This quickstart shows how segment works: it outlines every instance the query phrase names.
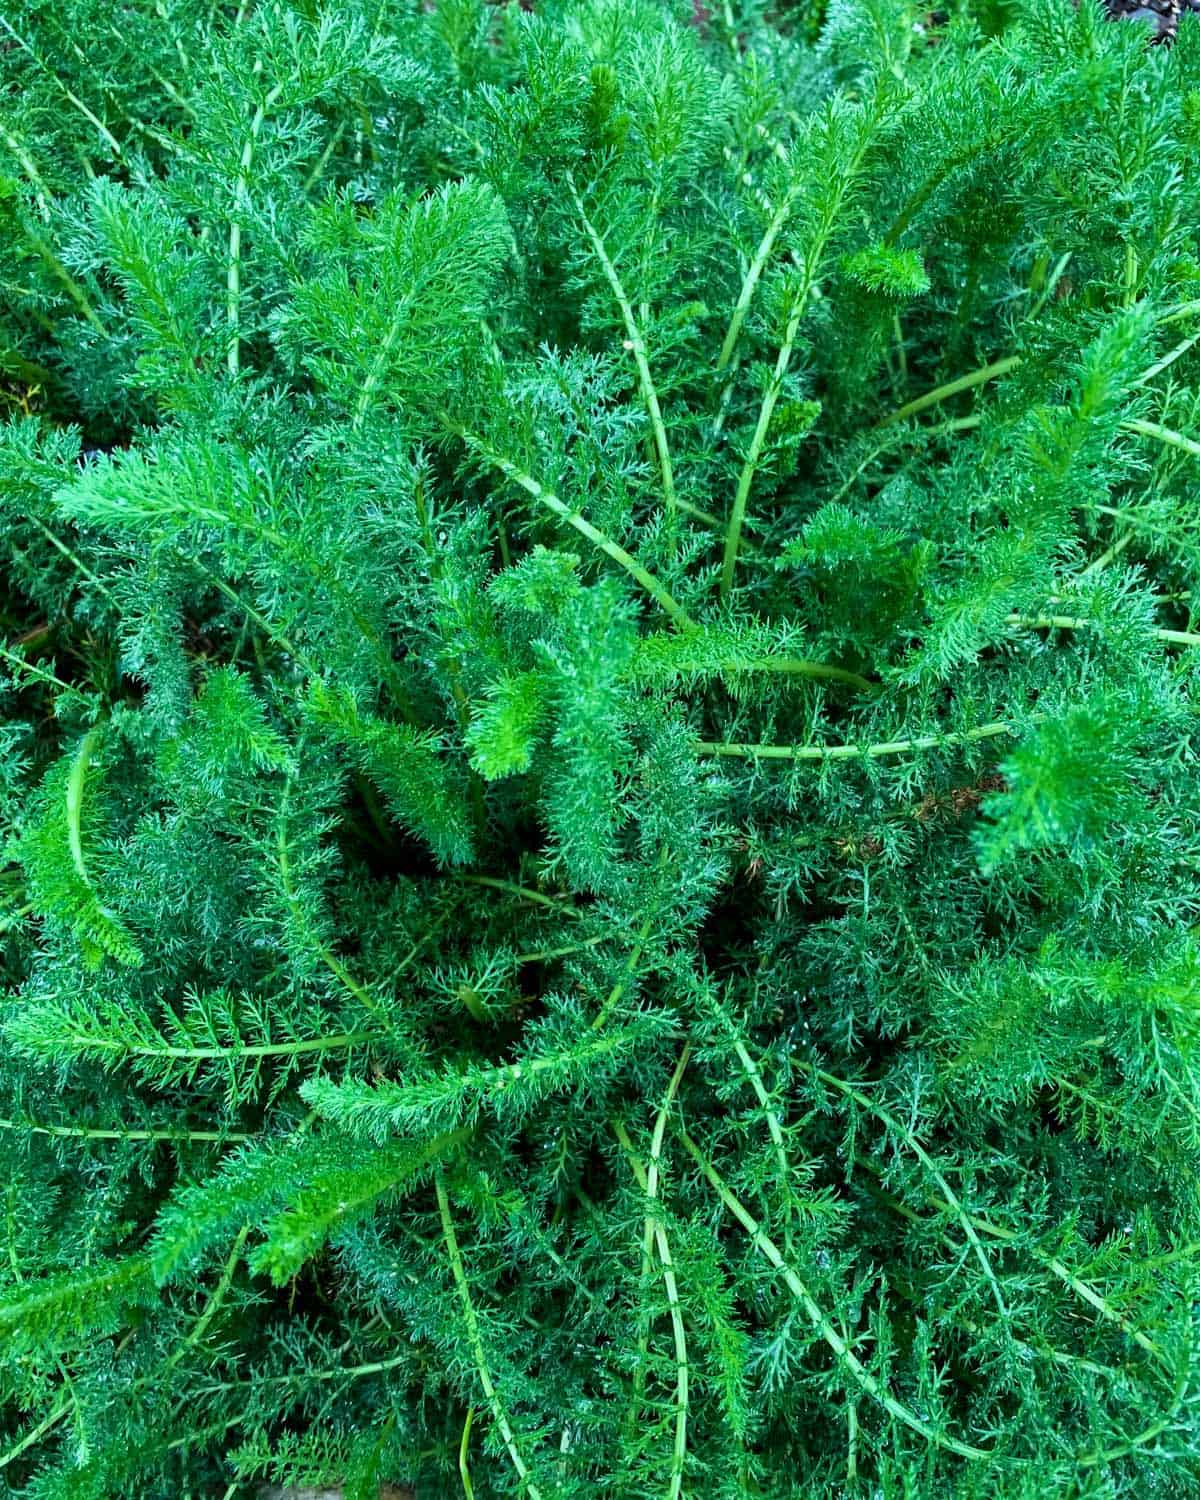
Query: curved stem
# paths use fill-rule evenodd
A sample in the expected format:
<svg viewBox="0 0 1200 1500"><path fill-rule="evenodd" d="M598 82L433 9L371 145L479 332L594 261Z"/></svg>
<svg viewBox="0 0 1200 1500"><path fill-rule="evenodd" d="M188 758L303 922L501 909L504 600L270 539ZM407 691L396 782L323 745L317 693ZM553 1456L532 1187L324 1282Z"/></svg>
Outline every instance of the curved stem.
<svg viewBox="0 0 1200 1500"><path fill-rule="evenodd" d="M873 1101L867 1093L849 1082L801 1061L802 1065L821 1081L838 1090L877 1118L907 1145L940 1188L959 1221L993 1293L1001 1318L1007 1320L1009 1315L995 1272L980 1240L970 1215L913 1132L906 1127L889 1111Z"/></svg>
<svg viewBox="0 0 1200 1500"><path fill-rule="evenodd" d="M775 209L746 272L716 364L717 371L721 372L728 366L733 356L740 333L760 278L773 250L777 238L787 220L798 189L794 183Z"/></svg>
<svg viewBox="0 0 1200 1500"><path fill-rule="evenodd" d="M695 623L660 582L633 557L566 504L554 493L543 488L535 479L489 448L473 434L459 430L459 434L467 445L525 490L543 505L575 529L626 570L646 591L672 620L682 626L690 626Z"/></svg>
<svg viewBox="0 0 1200 1500"><path fill-rule="evenodd" d="M632 305L599 233L589 219L572 177L569 173L566 180L572 199L622 316L626 331L627 346L634 358L643 399L648 413L662 476L664 499L668 513L673 513L676 508L675 484L671 457L657 392L648 363L646 347L635 317Z"/></svg>
<svg viewBox="0 0 1200 1500"><path fill-rule="evenodd" d="M435 1178L435 1189L444 1238L453 1278L462 1307L468 1342L476 1367L483 1392L516 1472L530 1500L541 1500L541 1492L533 1482L517 1444L515 1435L492 1378L481 1336L477 1314L471 1297L461 1253L454 1228L443 1176L439 1172Z"/></svg>
<svg viewBox="0 0 1200 1500"><path fill-rule="evenodd" d="M779 1274L787 1287L804 1309L814 1328L846 1368L853 1380L894 1418L934 1445L968 1459L990 1459L992 1452L968 1444L941 1432L896 1398L858 1358L845 1338L834 1328L805 1283L749 1212L734 1195L715 1168L685 1130L678 1129L679 1138L726 1210L745 1230L755 1248Z"/></svg>
<svg viewBox="0 0 1200 1500"><path fill-rule="evenodd" d="M720 587L721 599L727 598L733 583L739 544L751 487L766 441L773 414L787 374L797 333L808 300L813 278L806 273L805 281L790 314L770 382L763 397L757 422L740 475L727 528Z"/></svg>

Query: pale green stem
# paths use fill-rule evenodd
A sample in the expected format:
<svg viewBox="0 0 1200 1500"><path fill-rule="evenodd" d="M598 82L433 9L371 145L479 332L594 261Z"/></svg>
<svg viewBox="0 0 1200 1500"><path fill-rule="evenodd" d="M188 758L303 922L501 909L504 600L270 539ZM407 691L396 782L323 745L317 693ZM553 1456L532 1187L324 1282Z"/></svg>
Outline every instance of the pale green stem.
<svg viewBox="0 0 1200 1500"><path fill-rule="evenodd" d="M624 1124L618 1120L611 1122L616 1137L628 1157L636 1179L652 1205L646 1216L642 1260L643 1277L648 1274L652 1247L657 1248L671 1321L676 1363L676 1416L668 1500L679 1500L686 1462L690 1372L685 1329L674 1262L661 1214L652 1207L658 1196L658 1167L667 1115L690 1050L686 1046L672 1080L655 1128L650 1171L646 1170L637 1156ZM649 1331L644 1323L639 1342L640 1357L634 1372L634 1391L630 1414L634 1424L638 1420L644 1390Z"/></svg>
<svg viewBox="0 0 1200 1500"><path fill-rule="evenodd" d="M801 1063L820 1080L851 1098L862 1108L871 1113L906 1144L941 1189L959 1221L989 1283L1001 1317L1007 1322L1009 1314L994 1270L966 1209L914 1134L882 1106L875 1103L867 1092L821 1069Z"/></svg>
<svg viewBox="0 0 1200 1500"><path fill-rule="evenodd" d="M14 155L34 189L41 218L48 223L50 217L49 200L49 191L33 159L22 142L9 131L0 120L0 138Z"/></svg>
<svg viewBox="0 0 1200 1500"><path fill-rule="evenodd" d="M101 581L64 542L59 539L52 530L35 516L26 517L46 538L97 590L100 594L111 602L114 602L112 594Z"/></svg>
<svg viewBox="0 0 1200 1500"><path fill-rule="evenodd" d="M876 693L880 691L880 685L852 671L809 659L781 655L746 659L690 664L683 658L677 664L676 670L683 674L692 670L725 672L731 677L746 673L759 673L806 676L813 679L839 681L864 692ZM640 662L635 660L631 672L636 678L642 670Z"/></svg>
<svg viewBox="0 0 1200 1500"><path fill-rule="evenodd" d="M274 85L255 109L247 138L243 145L234 192L234 213L230 223L227 281L227 317L229 328L227 362L230 375L238 375L240 360L240 318L242 215L248 199L248 182L258 138L267 114L283 93L283 83ZM255 63L254 72L256 76L263 70L260 60Z"/></svg>
<svg viewBox="0 0 1200 1500"><path fill-rule="evenodd" d="M778 1112L773 1106L758 1065L733 1027L729 1025L735 1052L764 1114L777 1161L781 1184L786 1189L791 1179L786 1145ZM791 1207L789 1194L788 1213L789 1224L785 1229L785 1249L791 1245Z"/></svg>
<svg viewBox="0 0 1200 1500"><path fill-rule="evenodd" d="M1072 252L1067 251L1061 256L1047 279L1039 297L1027 316L1031 319L1037 316L1055 291L1072 257Z"/></svg>
<svg viewBox="0 0 1200 1500"><path fill-rule="evenodd" d="M1194 299L1180 305L1162 316L1157 320L1160 326L1167 326L1200 312L1200 299Z"/></svg>
<svg viewBox="0 0 1200 1500"><path fill-rule="evenodd" d="M544 962L588 950L610 940L607 935L600 935L577 943L554 948L517 954L514 961L518 964L527 964Z"/></svg>
<svg viewBox="0 0 1200 1500"><path fill-rule="evenodd" d="M826 211L802 260L793 255L792 259L801 275L801 284L797 293L771 379L764 394L757 423L741 472L728 525L720 586L721 597L726 599L732 587L741 532L753 479L765 445L773 413L783 387L799 327L814 287L825 250L846 196L867 148L865 139L843 177L838 192Z"/></svg>
<svg viewBox="0 0 1200 1500"><path fill-rule="evenodd" d="M727 528L720 585L720 598L727 598L733 584L740 538L753 479L764 448L773 414L786 377L795 340L811 289L811 277L807 278L790 314L770 382L764 394L755 428L740 475Z"/></svg>
<svg viewBox="0 0 1200 1500"><path fill-rule="evenodd" d="M5 1467L38 1442L74 1409L75 1402L71 1400L63 1403L52 1412L13 1446L0 1456L0 1470Z"/></svg>
<svg viewBox="0 0 1200 1500"><path fill-rule="evenodd" d="M678 508L686 514L695 518L715 529L722 529L724 524L717 516L677 497Z"/></svg>
<svg viewBox="0 0 1200 1500"><path fill-rule="evenodd" d="M284 788L276 831L276 852L282 890L289 909L300 922L313 944L317 955L337 981L357 1000L374 1015L381 1016L381 1008L367 990L355 980L329 948L312 934L302 912L298 897L292 888L291 864L286 829L293 779L289 778Z"/></svg>
<svg viewBox="0 0 1200 1500"><path fill-rule="evenodd" d="M22 230L34 249L61 283L79 312L97 333L104 335L106 331L83 290L70 274L49 245L31 225L22 222Z"/></svg>
<svg viewBox="0 0 1200 1500"><path fill-rule="evenodd" d="M321 155L303 184L302 194L306 196L321 177L333 153L343 136L347 123L343 120L338 126L337 130L332 133Z"/></svg>
<svg viewBox="0 0 1200 1500"><path fill-rule="evenodd" d="M48 1126L32 1124L0 1118L0 1130L4 1130L55 1137L94 1140L211 1142L217 1143L244 1142L254 1138L252 1134L233 1132L180 1130L133 1130L99 1129L82 1127Z"/></svg>
<svg viewBox="0 0 1200 1500"><path fill-rule="evenodd" d="M746 317L761 275L773 251L776 241L788 218L798 189L794 184L784 196L772 216L746 272L716 364L717 372L723 371L731 361Z"/></svg>
<svg viewBox="0 0 1200 1500"><path fill-rule="evenodd" d="M1020 356L1009 356L942 385L909 402L875 425L877 430L906 419L963 391L971 389L1002 376L1020 365L1022 361Z"/></svg>
<svg viewBox="0 0 1200 1500"><path fill-rule="evenodd" d="M35 908L33 903L29 903L13 912L9 913L0 919L0 935L7 933L15 927L27 916L33 913Z"/></svg>
<svg viewBox="0 0 1200 1500"><path fill-rule="evenodd" d="M473 874L457 874L454 878L463 882L494 889L549 908L561 913L576 916L580 915L579 910L564 899L550 896L540 891L498 878Z"/></svg>
<svg viewBox="0 0 1200 1500"><path fill-rule="evenodd" d="M344 1049L387 1038L384 1032L356 1032L323 1037L285 1044L259 1044L244 1046L189 1047L129 1045L118 1039L84 1036L82 1040L87 1049L119 1051L128 1056L195 1061L206 1060L294 1056L329 1050Z"/></svg>
<svg viewBox="0 0 1200 1500"><path fill-rule="evenodd" d="M250 1229L248 1224L239 1231L221 1276L198 1319L187 1336L165 1363L164 1369L170 1371L184 1358L188 1350L198 1343L211 1323L228 1293Z"/></svg>
<svg viewBox="0 0 1200 1500"><path fill-rule="evenodd" d="M0 23L14 41L57 86L70 103L89 121L111 148L116 156L123 160L124 154L121 145L108 128L81 99L77 97L55 71L45 64L5 18L0 17Z"/></svg>
<svg viewBox="0 0 1200 1500"><path fill-rule="evenodd" d="M469 1444L475 1409L470 1407L464 1421L458 1452L458 1465L465 1500L474 1500L474 1492L469 1463Z"/></svg>
<svg viewBox="0 0 1200 1500"><path fill-rule="evenodd" d="M1158 361L1147 369L1139 378L1138 385L1147 384L1190 350L1200 339L1200 331L1180 342Z"/></svg>
<svg viewBox="0 0 1200 1500"><path fill-rule="evenodd" d="M1106 1320L1115 1324L1146 1352L1166 1368L1170 1368L1160 1347L1139 1329L1132 1324L1099 1293L1079 1277L1060 1259L1027 1245L1028 1252L1068 1286ZM972 1214L972 1223L977 1230L1002 1241L1013 1242L1019 1239L1017 1233ZM948 1208L953 1206L934 1197L930 1201L937 1207Z"/></svg>
<svg viewBox="0 0 1200 1500"><path fill-rule="evenodd" d="M1080 576L1086 577L1102 570L1118 556L1132 542L1134 534L1132 531L1128 531L1085 567Z"/></svg>
<svg viewBox="0 0 1200 1500"><path fill-rule="evenodd" d="M903 406L875 425L876 430L889 426L927 409L965 390L971 389L1003 375L1022 364L1022 356L1013 355L978 369L928 392ZM1152 437L1200 456L1200 444L1158 424L1135 419L1122 422L1124 429ZM1139 386L1147 383L1190 349L1200 338L1199 334L1183 341L1159 361L1147 368L1134 383ZM1158 326L1166 326L1180 318L1200 310L1200 300L1185 305L1171 314L1158 319ZM978 417L968 417L939 431L978 425Z"/></svg>
<svg viewBox="0 0 1200 1500"><path fill-rule="evenodd" d="M597 1040L567 1054L554 1054L512 1064L500 1064L484 1071L477 1077L480 1088L501 1091L513 1082L551 1070L560 1064L567 1055L572 1061L581 1062L609 1054L627 1040L627 1033L617 1032L602 1040Z"/></svg>
<svg viewBox="0 0 1200 1500"><path fill-rule="evenodd" d="M613 987L592 1024L594 1030L600 1031L604 1028L624 993L640 959L643 950L650 936L657 913L657 907L653 906L646 916L621 975ZM658 862L658 869L664 869L669 859L668 851L664 848Z"/></svg>
<svg viewBox="0 0 1200 1500"><path fill-rule="evenodd" d="M1006 624L1033 629L1085 629L1095 623L1085 618L1057 615L1026 616L1013 614L1006 617ZM1200 646L1200 634L1161 628L1157 628L1151 632L1154 638L1170 643L1187 646Z"/></svg>
<svg viewBox="0 0 1200 1500"><path fill-rule="evenodd" d="M628 572L646 591L672 620L682 626L691 626L695 623L659 581L631 555L566 504L556 495L542 487L536 480L490 449L471 433L461 432L462 439L474 450L553 513L570 525Z"/></svg>
<svg viewBox="0 0 1200 1500"><path fill-rule="evenodd" d="M685 1330L674 1265L661 1212L653 1211L647 1215L647 1230L652 1229L663 1271L663 1279L672 1326L676 1366L676 1419L668 1500L679 1500L686 1462L689 1403L689 1364ZM662 1149L669 1113L690 1055L690 1043L682 1051L657 1118L651 1144L649 1167L646 1176L646 1195L652 1204L658 1199Z"/></svg>
<svg viewBox="0 0 1200 1500"><path fill-rule="evenodd" d="M572 177L568 173L567 184L576 208L613 295L618 304L626 330L626 346L633 355L643 398L648 413L661 471L665 504L669 513L676 509L675 485L671 456L657 392L648 363L646 347L630 302L599 233L588 218Z"/></svg>
<svg viewBox="0 0 1200 1500"><path fill-rule="evenodd" d="M446 1247L454 1282L462 1306L468 1344L474 1359L481 1387L515 1470L529 1500L541 1500L541 1492L534 1483L517 1444L515 1435L503 1404L493 1382L453 1223L447 1193L441 1173L435 1177L435 1189Z"/></svg>
<svg viewBox="0 0 1200 1500"><path fill-rule="evenodd" d="M84 859L82 843L82 809L87 770L90 766L92 754L102 736L99 728L93 728L81 740L73 762L66 789L66 816L69 847L73 864L82 882L91 890L91 882Z"/></svg>
<svg viewBox="0 0 1200 1500"><path fill-rule="evenodd" d="M939 1431L895 1397L857 1357L847 1340L838 1333L818 1304L806 1284L749 1212L735 1196L711 1163L688 1134L680 1128L679 1137L726 1210L743 1227L754 1246L780 1276L792 1294L802 1306L814 1328L845 1367L853 1380L893 1417L932 1444L965 1458L986 1460L991 1457L989 1450L974 1447Z"/></svg>
<svg viewBox="0 0 1200 1500"><path fill-rule="evenodd" d="M1158 440L1166 445L1176 448L1193 456L1200 456L1200 442L1159 424L1139 419L1130 419L1122 422L1121 426L1125 430Z"/></svg>
<svg viewBox="0 0 1200 1500"><path fill-rule="evenodd" d="M1017 729L1007 721L998 721L967 731L863 745L841 744L824 746L810 745L801 746L698 741L694 748L698 754L762 760L795 761L845 760L867 758L871 759L946 746L963 745L998 736L1017 734ZM1030 716L1034 722L1045 716Z"/></svg>
<svg viewBox="0 0 1200 1500"><path fill-rule="evenodd" d="M744 672L756 672L806 676L815 679L825 679L841 682L854 687L861 691L875 693L879 691L879 684L851 671L828 664L801 658L780 656L760 658L731 664L728 670L734 675Z"/></svg>
<svg viewBox="0 0 1200 1500"><path fill-rule="evenodd" d="M47 683L67 692L73 691L71 686L55 675L27 661L17 654L10 651L6 648L0 646L0 657L8 661L34 678Z"/></svg>

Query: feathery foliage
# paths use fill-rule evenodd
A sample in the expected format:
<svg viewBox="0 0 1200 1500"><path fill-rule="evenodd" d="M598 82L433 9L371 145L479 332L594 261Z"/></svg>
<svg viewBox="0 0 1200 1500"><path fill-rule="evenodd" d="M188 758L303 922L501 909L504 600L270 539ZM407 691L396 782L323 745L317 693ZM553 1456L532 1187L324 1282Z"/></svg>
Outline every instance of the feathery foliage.
<svg viewBox="0 0 1200 1500"><path fill-rule="evenodd" d="M1200 768L1197 764L1200 398L1200 21L1185 16L1171 50L1073 0L834 0L785 6L758 0L244 0L16 0L0 18L0 957L0 1099L6 1249L0 1256L0 1494L34 1500L249 1498L276 1484L536 1500L1200 1496Z"/></svg>

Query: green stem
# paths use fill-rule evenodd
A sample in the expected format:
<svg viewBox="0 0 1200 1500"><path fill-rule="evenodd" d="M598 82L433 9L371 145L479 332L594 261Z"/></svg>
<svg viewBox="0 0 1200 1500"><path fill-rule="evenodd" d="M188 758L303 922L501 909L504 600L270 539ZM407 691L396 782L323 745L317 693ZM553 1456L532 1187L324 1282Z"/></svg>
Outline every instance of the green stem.
<svg viewBox="0 0 1200 1500"><path fill-rule="evenodd" d="M320 677L321 673L316 664L285 634L272 625L270 621L251 605L227 582L197 559L192 559L192 566L232 603L242 613L262 630L267 639L273 641L292 657L312 677Z"/></svg>
<svg viewBox="0 0 1200 1500"><path fill-rule="evenodd" d="M1200 341L1200 331L1181 341L1176 345L1164 356L1146 370L1139 378L1137 384L1142 385L1147 384L1185 354Z"/></svg>
<svg viewBox="0 0 1200 1500"><path fill-rule="evenodd" d="M18 925L27 916L33 913L35 908L33 903L29 903L0 919L0 935L4 935Z"/></svg>
<svg viewBox="0 0 1200 1500"><path fill-rule="evenodd" d="M251 1133L212 1131L130 1130L98 1129L83 1127L46 1126L0 1118L0 1129L59 1138L70 1138L94 1140L210 1142L219 1143L248 1141L254 1138Z"/></svg>
<svg viewBox="0 0 1200 1500"><path fill-rule="evenodd" d="M49 66L37 55L33 49L14 29L7 19L0 17L0 23L19 48L43 71L64 96L98 132L121 161L125 160L122 146L101 119L71 90L54 69Z"/></svg>
<svg viewBox="0 0 1200 1500"><path fill-rule="evenodd" d="M84 859L82 843L82 811L86 777L93 753L101 737L101 730L97 727L85 734L78 747L67 783L66 792L66 817L69 847L74 867L84 885L91 889L91 882Z"/></svg>
<svg viewBox="0 0 1200 1500"><path fill-rule="evenodd" d="M728 366L733 356L741 330L762 273L772 253L776 241L790 213L798 187L794 183L785 194L772 216L745 274L728 328L717 359L716 368L719 373Z"/></svg>
<svg viewBox="0 0 1200 1500"><path fill-rule="evenodd" d="M470 1434L476 1410L472 1406L467 1412L460 1439L458 1454L458 1466L465 1500L474 1500L474 1492L469 1463L469 1448Z"/></svg>
<svg viewBox="0 0 1200 1500"><path fill-rule="evenodd" d="M1138 1328L1130 1322L1098 1292L1079 1277L1061 1259L1026 1245L1027 1252L1046 1267L1107 1321L1112 1322L1167 1370L1171 1369L1161 1348ZM972 1223L977 1230L989 1236L1005 1242L1014 1242L1020 1239L1015 1232L972 1214ZM953 1207L947 1202L936 1197L929 1199L934 1206L944 1209Z"/></svg>
<svg viewBox="0 0 1200 1500"><path fill-rule="evenodd" d="M865 692L875 693L879 691L879 684L849 670L824 663L802 658L788 657L765 657L734 665L730 668L734 672L756 672L798 675L841 682Z"/></svg>
<svg viewBox="0 0 1200 1500"><path fill-rule="evenodd" d="M460 881L496 890L549 908L564 914L579 915L579 909L571 905L567 900L550 896L534 889L498 878L473 874L456 874L455 878Z"/></svg>
<svg viewBox="0 0 1200 1500"><path fill-rule="evenodd" d="M672 1326L676 1368L676 1416L672 1457L672 1466L668 1500L679 1500L686 1461L689 1406L689 1363L685 1330L674 1265L661 1211L655 1210L647 1214L647 1230L652 1229L663 1272L663 1279ZM690 1056L690 1044L685 1044L671 1079L656 1121L651 1143L650 1159L646 1177L646 1195L652 1205L658 1200L662 1150L669 1113Z"/></svg>
<svg viewBox="0 0 1200 1500"><path fill-rule="evenodd" d="M810 1064L801 1062L802 1066L821 1081L841 1092L875 1117L906 1144L940 1188L960 1223L992 1291L1001 1318L1007 1322L1010 1316L995 1273L968 1212L915 1135L889 1111L871 1099L868 1093L852 1084Z"/></svg>
<svg viewBox="0 0 1200 1500"><path fill-rule="evenodd" d="M810 745L801 746L698 741L694 748L698 754L761 760L812 761L870 759L934 748L967 744L998 736L1017 734L1016 728L1007 721L997 721L968 731L863 745L841 744L824 746ZM1035 721L1045 716L1031 716Z"/></svg>
<svg viewBox="0 0 1200 1500"><path fill-rule="evenodd" d="M456 1236L443 1176L439 1172L435 1178L435 1189L445 1244L455 1285L461 1302L468 1343L476 1365L481 1387L518 1477L530 1500L541 1500L541 1492L533 1482L517 1444L515 1435L503 1404L493 1382L480 1331L478 1318L471 1296L460 1248Z"/></svg>
<svg viewBox="0 0 1200 1500"><path fill-rule="evenodd" d="M645 945L649 939L657 913L657 907L652 905L635 940L635 944L627 960L621 975L613 987L592 1024L594 1030L600 1031L607 1023L625 991L640 959ZM669 858L668 851L664 848L658 862L658 869L665 869Z"/></svg>
<svg viewBox="0 0 1200 1500"><path fill-rule="evenodd" d="M1057 615L1024 616L1019 614L1012 614L1006 617L1006 624L1033 629L1085 629L1096 623L1086 618ZM1157 627L1152 633L1154 638L1170 643L1187 646L1200 646L1200 634Z"/></svg>
<svg viewBox="0 0 1200 1500"><path fill-rule="evenodd" d="M558 496L542 487L535 479L489 448L473 434L460 430L460 435L470 448L484 458L548 509L575 529L628 572L646 591L672 620L682 627L693 626L695 622L674 599L662 584L631 555L562 501Z"/></svg>
<svg viewBox="0 0 1200 1500"><path fill-rule="evenodd" d="M302 190L302 195L307 196L323 174L327 165L343 136L346 128L346 121L342 120L331 135L318 160L305 180Z"/></svg>
<svg viewBox="0 0 1200 1500"><path fill-rule="evenodd" d="M237 1235L229 1257L218 1282L199 1317L188 1335L165 1363L164 1370L170 1371L184 1358L188 1350L199 1342L222 1304L229 1290L251 1226L245 1224Z"/></svg>
<svg viewBox="0 0 1200 1500"><path fill-rule="evenodd" d="M657 392L648 363L646 347L630 302L599 233L588 218L572 176L567 174L567 184L577 211L614 297L618 304L626 330L627 346L634 358L643 399L648 413L661 471L665 504L669 514L676 510L675 482L669 447Z"/></svg>
<svg viewBox="0 0 1200 1500"><path fill-rule="evenodd" d="M813 232L813 237L802 258L792 257L800 279L772 376L763 397L757 422L739 479L728 524L720 587L721 598L726 598L732 587L741 532L753 479L766 442L774 410L783 388L800 324L813 291L828 243L867 149L869 138L865 135L841 177L838 186Z"/></svg>
<svg viewBox="0 0 1200 1500"><path fill-rule="evenodd" d="M1121 429L1158 440L1164 444L1181 450L1192 456L1200 456L1200 443L1178 432L1156 423L1139 419L1128 419L1121 423Z"/></svg>
<svg viewBox="0 0 1200 1500"><path fill-rule="evenodd" d="M49 202L49 190L32 157L22 142L8 130L0 119L0 138L13 154L34 189L40 215L44 222L48 222L50 217Z"/></svg>
<svg viewBox="0 0 1200 1500"><path fill-rule="evenodd" d="M236 376L239 370L241 337L240 329L241 255L242 227L240 217L248 203L248 182L258 138L267 114L283 93L283 84L279 83L272 87L258 105L252 118L248 135L243 145L234 192L234 214L230 222L227 280L227 318L229 329L227 363L230 374ZM262 71L262 63L259 59L252 70L256 76Z"/></svg>
<svg viewBox="0 0 1200 1500"><path fill-rule="evenodd" d="M770 382L764 394L755 428L740 475L727 527L720 585L720 597L726 599L732 587L740 539L750 492L776 406L790 363L794 343L807 302L813 278L806 273L805 281L790 314Z"/></svg>
<svg viewBox="0 0 1200 1500"><path fill-rule="evenodd" d="M74 1400L63 1403L52 1412L40 1423L10 1448L0 1456L0 1470L5 1467L39 1441L74 1409Z"/></svg>
<svg viewBox="0 0 1200 1500"><path fill-rule="evenodd" d="M1194 299L1181 304L1163 315L1157 319L1159 326L1168 326L1200 312L1200 299Z"/></svg>
<svg viewBox="0 0 1200 1500"><path fill-rule="evenodd" d="M652 1247L657 1247L672 1328L676 1365L676 1413L668 1500L679 1500L686 1463L690 1371L685 1328L674 1263L661 1212L657 1207L661 1153L668 1115L690 1054L690 1045L685 1045L658 1115L652 1140L649 1170L644 1168L622 1121L611 1121L615 1135L629 1159L636 1178L649 1203L645 1221L642 1260L643 1277L648 1274ZM639 1344L641 1355L634 1373L634 1394L631 1410L632 1421L637 1422L644 1388L649 1329L644 1322Z"/></svg>
<svg viewBox="0 0 1200 1500"><path fill-rule="evenodd" d="M117 1039L83 1037L86 1048L118 1050L130 1056L185 1060L205 1060L294 1056L315 1052L352 1047L386 1038L386 1033L361 1031L311 1039L287 1044L260 1044L245 1046L214 1047L130 1046Z"/></svg>
<svg viewBox="0 0 1200 1500"><path fill-rule="evenodd" d="M104 336L106 331L85 293L56 255L50 245L30 224L22 223L22 229L30 244L60 282L79 312L97 333Z"/></svg>
<svg viewBox="0 0 1200 1500"><path fill-rule="evenodd" d="M907 403L875 425L875 430L887 427L919 413L963 391L971 389L1004 375L1022 363L1021 356L1009 356L942 385Z"/></svg>
<svg viewBox="0 0 1200 1500"><path fill-rule="evenodd" d="M784 1231L784 1249L790 1253L792 1207L790 1185L792 1176L780 1116L772 1102L761 1073L761 1069L721 1007L714 1008L732 1042L735 1053L765 1116L768 1131L776 1157L781 1186L787 1193L787 1221Z"/></svg>
<svg viewBox="0 0 1200 1500"><path fill-rule="evenodd" d="M813 1326L857 1384L893 1417L932 1444L969 1459L990 1459L991 1451L972 1446L939 1431L896 1398L860 1361L846 1340L834 1328L805 1283L749 1212L734 1195L715 1168L688 1134L680 1127L679 1138L726 1210L745 1230L753 1245L775 1270L804 1309Z"/></svg>
<svg viewBox="0 0 1200 1500"><path fill-rule="evenodd" d="M115 603L112 594L93 571L89 569L77 555L43 522L34 515L26 518L39 530L55 549L71 563L81 575L94 585L97 591L111 603Z"/></svg>
<svg viewBox="0 0 1200 1500"><path fill-rule="evenodd" d="M375 1016L382 1017L381 1007L365 988L355 980L333 953L312 930L303 910L297 893L293 890L290 854L287 839L287 823L294 777L289 777L283 790L276 830L276 855L283 895L289 910L313 945L315 952L333 976L347 992Z"/></svg>
<svg viewBox="0 0 1200 1500"><path fill-rule="evenodd" d="M517 954L514 961L519 964L527 964L544 962L588 950L610 940L606 934L587 939L581 942L554 948Z"/></svg>
<svg viewBox="0 0 1200 1500"><path fill-rule="evenodd" d="M56 687L65 692L73 691L70 685L52 673L50 673L3 647L0 647L0 658L4 659L36 679Z"/></svg>

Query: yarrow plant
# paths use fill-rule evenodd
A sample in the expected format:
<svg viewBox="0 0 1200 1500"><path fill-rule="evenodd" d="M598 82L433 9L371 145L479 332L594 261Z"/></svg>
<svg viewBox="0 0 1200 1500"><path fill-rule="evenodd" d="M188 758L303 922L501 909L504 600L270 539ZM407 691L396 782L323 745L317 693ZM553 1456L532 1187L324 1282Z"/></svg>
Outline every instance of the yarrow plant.
<svg viewBox="0 0 1200 1500"><path fill-rule="evenodd" d="M1197 768L1200 398L1200 22L1185 14L1171 49L1085 0L671 4L653 0L242 0L16 0L0 19L0 605L3 1251L0 1255L0 1492L33 1500L234 1500L288 1487L555 1500L614 1498L1200 1496L1200 943L1200 776Z"/></svg>

